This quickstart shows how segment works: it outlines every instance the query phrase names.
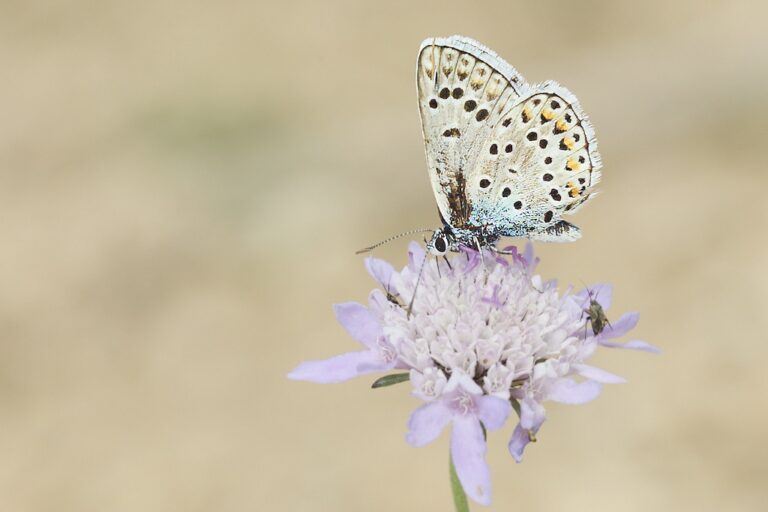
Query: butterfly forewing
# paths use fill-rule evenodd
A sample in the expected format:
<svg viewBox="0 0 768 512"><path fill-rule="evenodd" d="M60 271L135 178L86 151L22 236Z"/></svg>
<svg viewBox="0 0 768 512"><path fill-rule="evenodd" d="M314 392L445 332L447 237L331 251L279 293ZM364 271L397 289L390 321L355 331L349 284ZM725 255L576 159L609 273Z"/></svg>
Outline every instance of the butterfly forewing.
<svg viewBox="0 0 768 512"><path fill-rule="evenodd" d="M429 39L423 43L418 57L417 72L418 95L430 177L439 210L444 220L454 227L465 227L471 223L472 206L467 190L480 185L473 172L480 149L486 141L505 106L518 98L518 83L524 82L513 68L497 57L493 52L466 38L455 36L447 39Z"/></svg>

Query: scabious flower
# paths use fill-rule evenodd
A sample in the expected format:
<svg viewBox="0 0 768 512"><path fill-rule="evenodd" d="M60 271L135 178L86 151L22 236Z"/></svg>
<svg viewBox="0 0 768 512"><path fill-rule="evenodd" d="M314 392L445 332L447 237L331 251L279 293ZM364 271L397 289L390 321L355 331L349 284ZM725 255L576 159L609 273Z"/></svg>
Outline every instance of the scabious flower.
<svg viewBox="0 0 768 512"><path fill-rule="evenodd" d="M598 346L626 348L654 352L658 349L642 341L612 342L636 326L638 314L627 313L595 335L588 314L591 299L597 301L605 311L611 304L611 286L599 285L577 292L560 294L554 281L545 282L534 272L537 262L530 243L522 255L513 247L507 248L510 258L466 249L444 261L436 259L429 261L419 244L410 243L408 265L399 273L385 261L368 257L366 267L382 288L371 291L368 308L354 302L335 306L337 318L353 338L362 343L366 349L321 361L304 362L288 375L293 379L327 383L343 381L364 374L395 369L407 370L414 396L425 402L410 417L406 439L413 446L422 446L436 439L445 427L451 424L451 456L462 488L474 501L487 505L491 500L490 474L485 458L485 432L502 428L513 409L519 418L508 445L511 455L520 463L525 447L533 441L546 418L545 401L579 405L598 397L602 384L623 382L623 378L585 363Z"/></svg>

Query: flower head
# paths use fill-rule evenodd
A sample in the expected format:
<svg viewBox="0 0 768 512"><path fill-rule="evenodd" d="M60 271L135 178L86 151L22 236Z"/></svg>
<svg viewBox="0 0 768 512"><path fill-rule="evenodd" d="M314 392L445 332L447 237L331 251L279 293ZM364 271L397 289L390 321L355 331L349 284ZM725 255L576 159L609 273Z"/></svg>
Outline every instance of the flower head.
<svg viewBox="0 0 768 512"><path fill-rule="evenodd" d="M490 475L485 459L485 430L501 429L513 408L519 419L508 445L514 460L520 462L526 445L533 441L547 416L543 405L546 400L577 405L598 397L602 384L623 382L623 378L584 363L600 345L654 351L658 349L640 340L623 344L611 341L632 329L639 319L636 313L627 313L595 335L589 325L589 303L594 298L604 310L610 306L611 286L601 285L576 293L560 294L554 281L545 282L534 272L537 262L529 243L522 255L514 248L507 248L508 259L489 252L481 253L466 249L444 261L429 258L417 243L410 243L408 264L400 273L384 261L368 257L365 266L382 287L370 293L368 308L353 303L336 306L337 316L349 333L366 347L364 351L347 354L324 361L303 363L288 377L319 382L336 382L366 373L397 368L409 370L413 396L426 402L411 415L405 440L417 447L433 441L448 424L452 424L451 449L456 471L466 493L479 503L490 504Z"/></svg>

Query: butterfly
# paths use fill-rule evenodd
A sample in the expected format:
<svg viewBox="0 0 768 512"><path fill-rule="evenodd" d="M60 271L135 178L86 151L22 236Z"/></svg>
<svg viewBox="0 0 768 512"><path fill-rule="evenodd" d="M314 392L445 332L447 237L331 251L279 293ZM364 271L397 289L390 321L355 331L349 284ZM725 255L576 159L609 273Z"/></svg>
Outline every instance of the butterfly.
<svg viewBox="0 0 768 512"><path fill-rule="evenodd" d="M571 242L580 238L580 228L560 218L576 212L595 194L593 187L599 182L601 162L593 129L574 95L554 81L531 85L511 66L490 49L467 37L453 36L446 38L429 38L420 45L417 62L418 99L429 174L443 227L434 231L426 246L432 254L439 256L463 246L498 251L494 245L502 236L521 237L550 242Z"/></svg>

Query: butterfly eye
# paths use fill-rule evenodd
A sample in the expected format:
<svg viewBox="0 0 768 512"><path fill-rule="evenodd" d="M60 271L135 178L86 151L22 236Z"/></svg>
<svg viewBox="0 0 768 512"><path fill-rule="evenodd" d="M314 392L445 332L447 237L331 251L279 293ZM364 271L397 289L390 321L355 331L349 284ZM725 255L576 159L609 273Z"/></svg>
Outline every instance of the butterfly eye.
<svg viewBox="0 0 768 512"><path fill-rule="evenodd" d="M447 252L448 248L448 244L446 234L439 231L434 234L432 240L428 243L427 247L430 253L435 256L442 256Z"/></svg>
<svg viewBox="0 0 768 512"><path fill-rule="evenodd" d="M446 252L447 248L447 244L444 236L440 236L435 239L434 244L434 248L436 252L440 254L444 254Z"/></svg>

